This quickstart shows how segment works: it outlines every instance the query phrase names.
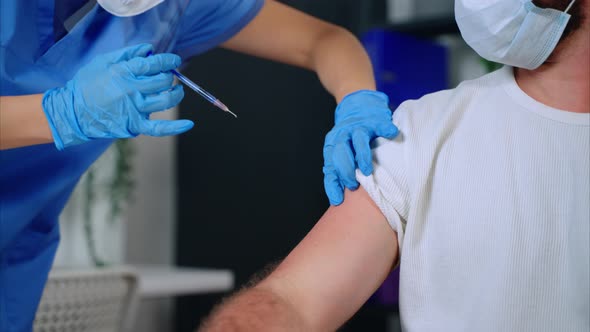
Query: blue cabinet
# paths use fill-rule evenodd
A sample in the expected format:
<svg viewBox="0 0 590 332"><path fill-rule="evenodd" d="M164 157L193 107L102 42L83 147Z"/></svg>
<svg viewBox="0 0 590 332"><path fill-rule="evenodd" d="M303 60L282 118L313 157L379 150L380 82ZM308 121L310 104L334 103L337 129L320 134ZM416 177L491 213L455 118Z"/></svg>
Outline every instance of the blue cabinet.
<svg viewBox="0 0 590 332"><path fill-rule="evenodd" d="M389 96L392 109L396 108L399 104L408 99L417 99L426 94L448 88L448 57L446 48L432 40L421 39L405 34L383 29L373 29L361 35L361 41L369 54L373 65L378 89Z"/></svg>

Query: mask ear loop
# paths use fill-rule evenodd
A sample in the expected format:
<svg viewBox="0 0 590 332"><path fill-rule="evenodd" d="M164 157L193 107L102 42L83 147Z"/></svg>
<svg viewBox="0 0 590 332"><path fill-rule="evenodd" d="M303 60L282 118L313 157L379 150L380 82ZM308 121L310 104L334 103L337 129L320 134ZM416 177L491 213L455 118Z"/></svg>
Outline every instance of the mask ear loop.
<svg viewBox="0 0 590 332"><path fill-rule="evenodd" d="M568 12L571 8L575 2L577 0L572 0L569 4L567 8L565 9L564 13L568 13Z"/></svg>

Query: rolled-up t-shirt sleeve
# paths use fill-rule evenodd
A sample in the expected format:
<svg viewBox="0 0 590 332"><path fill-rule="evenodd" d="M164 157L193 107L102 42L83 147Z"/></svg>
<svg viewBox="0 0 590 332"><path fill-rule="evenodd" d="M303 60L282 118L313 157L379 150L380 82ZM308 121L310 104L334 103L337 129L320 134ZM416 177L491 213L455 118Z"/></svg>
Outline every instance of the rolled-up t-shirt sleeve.
<svg viewBox="0 0 590 332"><path fill-rule="evenodd" d="M178 32L175 50L181 57L185 59L208 50L215 47L231 38L247 25L259 12L264 3L264 0L194 0L190 1L183 15Z"/></svg>
<svg viewBox="0 0 590 332"><path fill-rule="evenodd" d="M404 130L404 119L406 111L400 107L394 114L393 119L393 123L399 128L400 132L396 138L392 139L377 138L373 143L373 150L372 148L374 172L370 176L365 176L357 169L356 176L358 181L377 205L386 218L391 227L397 233L400 253L402 246L405 230L406 222L409 212L411 195L410 195L408 182L407 155L408 144L404 144L405 139Z"/></svg>

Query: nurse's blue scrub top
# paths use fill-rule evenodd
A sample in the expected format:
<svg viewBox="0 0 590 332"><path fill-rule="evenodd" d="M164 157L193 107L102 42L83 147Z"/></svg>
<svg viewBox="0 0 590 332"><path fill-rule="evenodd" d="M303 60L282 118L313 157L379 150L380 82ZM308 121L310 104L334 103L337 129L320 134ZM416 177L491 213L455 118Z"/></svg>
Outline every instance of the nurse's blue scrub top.
<svg viewBox="0 0 590 332"><path fill-rule="evenodd" d="M172 52L180 55L183 60L214 47L230 38L255 17L263 4L263 0L167 0L143 14L128 18L115 17L96 5L63 37L55 43L54 24L54 0L25 1L21 0L1 0L0 95L10 96L42 93L51 88L62 86L83 66L97 55L140 43L152 43L156 52ZM0 331L30 331L39 300L59 241L58 217L80 176L112 142L111 140L95 140L84 144L57 151L54 145L50 144L0 151Z"/></svg>

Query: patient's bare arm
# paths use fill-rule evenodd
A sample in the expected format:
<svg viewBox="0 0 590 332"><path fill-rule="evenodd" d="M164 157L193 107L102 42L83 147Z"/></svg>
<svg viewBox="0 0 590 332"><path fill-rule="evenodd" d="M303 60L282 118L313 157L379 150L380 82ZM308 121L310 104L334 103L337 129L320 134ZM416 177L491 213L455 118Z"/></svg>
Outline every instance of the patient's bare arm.
<svg viewBox="0 0 590 332"><path fill-rule="evenodd" d="M199 331L312 331L312 329L306 326L306 323L297 311L297 308L290 304L287 300L282 298L271 289L258 284L257 286L239 293L223 303L219 308L214 311L210 319L203 325Z"/></svg>
<svg viewBox="0 0 590 332"><path fill-rule="evenodd" d="M347 191L343 205L329 208L311 231L270 276L251 288L240 292L224 302L201 328L202 331L327 331L336 329L347 321L379 286L388 274L397 257L397 237L378 208L363 188L353 192Z"/></svg>

